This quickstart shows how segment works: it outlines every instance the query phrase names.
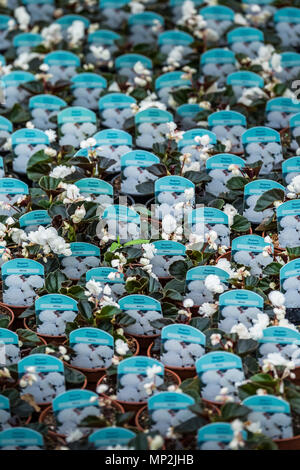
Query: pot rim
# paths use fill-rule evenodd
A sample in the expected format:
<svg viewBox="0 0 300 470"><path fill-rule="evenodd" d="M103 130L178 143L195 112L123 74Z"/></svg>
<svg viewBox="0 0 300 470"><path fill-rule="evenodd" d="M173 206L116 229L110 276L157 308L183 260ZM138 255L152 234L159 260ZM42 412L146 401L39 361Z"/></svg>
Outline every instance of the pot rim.
<svg viewBox="0 0 300 470"><path fill-rule="evenodd" d="M0 307L2 307L2 308L7 310L9 312L10 320L7 328L9 329L12 325L15 319L15 315L12 309L7 305L1 302L0 303Z"/></svg>
<svg viewBox="0 0 300 470"><path fill-rule="evenodd" d="M23 309L24 312L27 308L29 308L33 307L34 304L33 304L29 306L24 306L10 305L3 302L1 302L2 305L10 309Z"/></svg>
<svg viewBox="0 0 300 470"><path fill-rule="evenodd" d="M26 329L35 333L40 337L44 339L48 339L59 340L57 339L63 340L61 339L65 340L67 338L66 335L50 335L42 334L38 333L29 327L27 323L27 317L23 319L23 323L25 328Z"/></svg>

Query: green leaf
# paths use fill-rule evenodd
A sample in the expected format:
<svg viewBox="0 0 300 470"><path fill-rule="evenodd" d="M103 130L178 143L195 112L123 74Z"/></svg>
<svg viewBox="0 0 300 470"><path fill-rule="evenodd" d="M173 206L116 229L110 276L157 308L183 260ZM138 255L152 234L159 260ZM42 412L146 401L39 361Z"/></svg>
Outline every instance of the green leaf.
<svg viewBox="0 0 300 470"><path fill-rule="evenodd" d="M162 305L162 311L164 316L176 316L178 311L178 309L174 304L174 303L167 302L163 302Z"/></svg>
<svg viewBox="0 0 300 470"><path fill-rule="evenodd" d="M0 318L0 328L7 328L9 324L10 320L10 317L7 315L2 315L1 313Z"/></svg>
<svg viewBox="0 0 300 470"><path fill-rule="evenodd" d="M243 190L245 185L249 182L248 181L246 178L240 176L236 176L229 179L226 184L227 187L232 190Z"/></svg>
<svg viewBox="0 0 300 470"><path fill-rule="evenodd" d="M152 327L158 329L160 329L173 323L173 322L170 318L164 317L166 318L161 318L156 320L150 321L149 322Z"/></svg>
<svg viewBox="0 0 300 470"><path fill-rule="evenodd" d="M136 320L132 317L126 314L127 313L121 313L123 314L118 314L117 318L118 326L119 324L122 328L123 327L129 326L136 323Z"/></svg>
<svg viewBox="0 0 300 470"><path fill-rule="evenodd" d="M188 271L188 266L186 262L182 260L180 260L171 264L169 268L169 271L172 276L178 280L185 280L187 271Z"/></svg>
<svg viewBox="0 0 300 470"><path fill-rule="evenodd" d="M281 264L276 262L272 262L263 269L263 274L267 276L272 275L278 275L282 266Z"/></svg>
<svg viewBox="0 0 300 470"><path fill-rule="evenodd" d="M105 305L101 310L101 318L111 318L116 315L120 313L122 311L117 307L109 305Z"/></svg>
<svg viewBox="0 0 300 470"><path fill-rule="evenodd" d="M194 184L198 184L202 182L209 182L211 181L211 177L206 173L206 171L199 172L193 171L188 171L184 173L184 177L188 179L194 183Z"/></svg>
<svg viewBox="0 0 300 470"><path fill-rule="evenodd" d="M154 182L152 181L148 181L146 182L141 183L137 185L136 184L136 189L138 192L139 193L148 195L149 194L153 194L154 192Z"/></svg>
<svg viewBox="0 0 300 470"><path fill-rule="evenodd" d="M283 201L284 199L284 191L278 188L274 188L272 189L267 191L262 194L257 201L257 202L254 208L255 211L260 212L272 206L275 201Z"/></svg>
<svg viewBox="0 0 300 470"><path fill-rule="evenodd" d="M239 339L237 345L236 350L237 354L242 355L240 356L252 353L258 348L258 343L255 341L251 339Z"/></svg>
<svg viewBox="0 0 300 470"><path fill-rule="evenodd" d="M210 325L210 320L209 318L205 318L193 317L190 322L190 326L192 326L195 328L199 329L200 331L204 331L208 329Z"/></svg>
<svg viewBox="0 0 300 470"><path fill-rule="evenodd" d="M168 290L176 290L182 294L184 293L185 289L185 278L183 281L175 279L171 279L165 286L165 289Z"/></svg>
<svg viewBox="0 0 300 470"><path fill-rule="evenodd" d="M148 167L147 166L147 171L153 174L158 177L162 177L167 175L167 170L165 165L161 163L156 163L158 164L154 164Z"/></svg>
<svg viewBox="0 0 300 470"><path fill-rule="evenodd" d="M235 419L242 419L246 418L250 410L248 407L236 403L228 402L230 403L225 403L221 408L221 413L222 419L226 422L230 422L234 420Z"/></svg>
<svg viewBox="0 0 300 470"><path fill-rule="evenodd" d="M201 416L195 416L180 424L174 428L174 432L185 434L189 434L195 432L208 423L207 419Z"/></svg>
<svg viewBox="0 0 300 470"><path fill-rule="evenodd" d="M73 387L75 387L81 384L85 381L85 376L81 372L71 368L65 365L64 368L64 373L66 382Z"/></svg>
<svg viewBox="0 0 300 470"><path fill-rule="evenodd" d="M289 402L293 411L298 414L300 414L300 398L291 398L293 399L289 399Z"/></svg>
<svg viewBox="0 0 300 470"><path fill-rule="evenodd" d="M35 315L35 311L34 307L30 307L28 308L23 312L22 313L18 318L25 318Z"/></svg>
<svg viewBox="0 0 300 470"><path fill-rule="evenodd" d="M126 282L125 288L129 295L130 294L136 294L140 293L143 289L144 287L145 289L148 283L148 280L145 276L145 278L133 280Z"/></svg>
<svg viewBox="0 0 300 470"><path fill-rule="evenodd" d="M172 95L177 104L180 105L187 103L188 99L189 96L192 90L189 88L183 88L176 91L171 92Z"/></svg>
<svg viewBox="0 0 300 470"><path fill-rule="evenodd" d="M22 84L21 83L21 88L25 89L26 90L32 94L37 95L35 94L40 94L44 93L44 87L42 81L34 80L33 81L29 81Z"/></svg>
<svg viewBox="0 0 300 470"><path fill-rule="evenodd" d="M196 378L187 379L182 382L180 386L180 389L185 393L193 397L197 403L199 401L200 391L200 382L197 376Z"/></svg>
<svg viewBox="0 0 300 470"><path fill-rule="evenodd" d="M260 374L256 374L250 378L251 382L258 384L263 385L269 386L276 385L276 380L273 379L269 374L261 373Z"/></svg>
<svg viewBox="0 0 300 470"><path fill-rule="evenodd" d="M45 154L44 150L40 150L31 156L28 162L27 167L27 177L34 181L38 181L44 176L48 174L50 170L50 166L49 164L53 161L50 157Z"/></svg>
<svg viewBox="0 0 300 470"><path fill-rule="evenodd" d="M167 144L165 143L155 143L153 146L153 152L154 154L162 157L164 156L167 149Z"/></svg>
<svg viewBox="0 0 300 470"><path fill-rule="evenodd" d="M259 368L258 362L257 361L254 357L250 356L245 356L247 357L243 358L243 362L245 373L246 376L250 376L255 374L258 372Z"/></svg>
<svg viewBox="0 0 300 470"><path fill-rule="evenodd" d="M117 415L116 422L116 423L118 426L122 426L122 425L127 423L133 418L135 414L133 411L129 411L129 412L122 413Z"/></svg>
<svg viewBox="0 0 300 470"><path fill-rule="evenodd" d="M142 433L137 433L136 437L129 441L128 446L133 448L136 450L148 450L148 441L147 436L146 434L141 432Z"/></svg>
<svg viewBox="0 0 300 470"><path fill-rule="evenodd" d="M57 293L61 289L62 283L66 281L68 279L64 273L59 270L57 270L53 272L50 272L46 278L45 283L45 287L48 293Z"/></svg>
<svg viewBox="0 0 300 470"><path fill-rule="evenodd" d="M235 231L236 232L248 232L251 226L250 222L244 217L238 214L236 214L233 219L233 223L231 226L231 230Z"/></svg>
<svg viewBox="0 0 300 470"><path fill-rule="evenodd" d="M9 112L5 113L5 117L10 120L13 124L20 124L29 121L31 118L30 114L26 109L23 105L22 107L19 103L16 103Z"/></svg>
<svg viewBox="0 0 300 470"><path fill-rule="evenodd" d="M283 83L279 83L274 86L273 90L276 96L282 96L287 89L287 84Z"/></svg>
<svg viewBox="0 0 300 470"><path fill-rule="evenodd" d="M182 299L182 294L175 290L167 289L169 290L165 290L164 293L165 297L174 300L181 301Z"/></svg>
<svg viewBox="0 0 300 470"><path fill-rule="evenodd" d="M222 199L214 199L208 203L208 206L211 207L216 208L220 210L222 210L223 207L225 203L226 202Z"/></svg>
<svg viewBox="0 0 300 470"><path fill-rule="evenodd" d="M18 329L16 332L18 335L20 342L21 340L23 344L29 343L33 345L34 346L41 343L41 340L35 332L30 330L24 329Z"/></svg>
<svg viewBox="0 0 300 470"><path fill-rule="evenodd" d="M291 248L286 248L286 250L288 253L290 260L292 260L296 258L299 258L300 256L300 247L295 247Z"/></svg>
<svg viewBox="0 0 300 470"><path fill-rule="evenodd" d="M123 246L125 247L135 245L145 244L149 243L149 240L143 239L136 239L138 240L133 240L125 243Z"/></svg>
<svg viewBox="0 0 300 470"><path fill-rule="evenodd" d="M92 317L93 319L93 307L91 303L87 300L80 300L78 303L78 309L81 315L82 316L87 319L90 320Z"/></svg>
<svg viewBox="0 0 300 470"><path fill-rule="evenodd" d="M119 249L122 245L120 243L114 242L113 242L110 247L109 251L112 252L113 252Z"/></svg>
<svg viewBox="0 0 300 470"><path fill-rule="evenodd" d="M61 181L61 179L55 178L53 178L49 176L43 176L39 181L39 185L43 190L48 191L52 191L56 190L58 186Z"/></svg>
<svg viewBox="0 0 300 470"><path fill-rule="evenodd" d="M48 211L50 217L54 218L55 217L59 216L63 219L68 219L68 215L66 209L66 207L62 202L60 203L61 202L52 204Z"/></svg>
<svg viewBox="0 0 300 470"><path fill-rule="evenodd" d="M86 300L85 291L86 290L82 287L77 285L75 285L68 288L61 288L59 291L59 293L69 296L75 299L76 300Z"/></svg>

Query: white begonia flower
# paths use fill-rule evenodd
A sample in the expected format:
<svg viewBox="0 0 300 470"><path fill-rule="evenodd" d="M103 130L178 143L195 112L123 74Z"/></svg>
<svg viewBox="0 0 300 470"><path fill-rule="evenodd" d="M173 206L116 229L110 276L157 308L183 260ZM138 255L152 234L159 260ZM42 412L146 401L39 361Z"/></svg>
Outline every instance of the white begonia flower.
<svg viewBox="0 0 300 470"><path fill-rule="evenodd" d="M234 278L235 276L235 270L231 267L231 263L225 258L221 258L215 266L225 271L229 274L230 278Z"/></svg>
<svg viewBox="0 0 300 470"><path fill-rule="evenodd" d="M274 53L271 58L271 64L272 68L274 71L279 73L282 72L283 69L281 64L282 60L282 58L280 54Z"/></svg>
<svg viewBox="0 0 300 470"><path fill-rule="evenodd" d="M73 166L69 167L64 165L60 165L56 167L49 173L49 176L54 178L61 179L62 179L68 176L76 171L76 168Z"/></svg>
<svg viewBox="0 0 300 470"><path fill-rule="evenodd" d="M57 138L57 136L56 132L52 129L49 129L45 131L45 133L48 137L50 143L55 142L56 138Z"/></svg>
<svg viewBox="0 0 300 470"><path fill-rule="evenodd" d="M155 437L150 439L150 445L149 443L150 450L156 450L161 449L164 444L164 441L162 437L163 436L157 435Z"/></svg>
<svg viewBox="0 0 300 470"><path fill-rule="evenodd" d="M60 185L66 189L67 190L63 192L61 196L64 204L71 204L77 202L84 201L84 200L88 201L90 199L85 197L80 194L80 189L75 185L71 184L61 185L63 184Z"/></svg>
<svg viewBox="0 0 300 470"><path fill-rule="evenodd" d="M211 249L216 250L217 250L217 245L215 242L215 241L218 237L218 235L215 230L210 230L209 232L205 234L205 237L206 241Z"/></svg>
<svg viewBox="0 0 300 470"><path fill-rule="evenodd" d="M119 268L121 263L120 264L120 260L118 259L113 259L111 262L111 266L114 268Z"/></svg>
<svg viewBox="0 0 300 470"><path fill-rule="evenodd" d="M140 258L140 263L144 266L146 266L150 264L150 260L147 258L142 258L144 257Z"/></svg>
<svg viewBox="0 0 300 470"><path fill-rule="evenodd" d="M85 27L83 22L79 20L80 21L76 20L72 22L72 23L67 29L67 36L71 46L76 46L84 39L85 33Z"/></svg>
<svg viewBox="0 0 300 470"><path fill-rule="evenodd" d="M80 223L85 216L86 215L86 211L84 205L81 206L76 208L75 213L72 215L71 216L72 221L76 224L76 223Z"/></svg>
<svg viewBox="0 0 300 470"><path fill-rule="evenodd" d="M62 34L61 25L57 23L53 23L47 27L42 29L41 34L44 40L44 43L45 47L50 48L53 44L57 44L62 41L63 37Z"/></svg>
<svg viewBox="0 0 300 470"><path fill-rule="evenodd" d="M222 338L220 334L212 334L210 337L210 341L213 347L214 346L215 346L220 343L221 339Z"/></svg>
<svg viewBox="0 0 300 470"><path fill-rule="evenodd" d="M149 70L145 68L141 61L139 61L135 63L133 67L134 72L139 75L149 74Z"/></svg>
<svg viewBox="0 0 300 470"><path fill-rule="evenodd" d="M199 307L199 312L198 310L199 315L206 317L211 317L217 310L219 305L206 302Z"/></svg>
<svg viewBox="0 0 300 470"><path fill-rule="evenodd" d="M298 175L294 177L291 182L287 187L288 191L292 193L295 193L296 195L300 193L300 175Z"/></svg>
<svg viewBox="0 0 300 470"><path fill-rule="evenodd" d="M147 81L144 79L140 77L134 77L134 80L135 84L139 86L140 87L145 87L147 85Z"/></svg>
<svg viewBox="0 0 300 470"><path fill-rule="evenodd" d="M35 126L34 125L31 121L27 121L26 124L26 128L30 129L34 129Z"/></svg>
<svg viewBox="0 0 300 470"><path fill-rule="evenodd" d="M48 72L49 70L49 65L45 63L42 63L39 67L39 69L43 72Z"/></svg>
<svg viewBox="0 0 300 470"><path fill-rule="evenodd" d="M167 215L163 217L162 222L162 231L166 233L166 234L170 234L174 232L175 232L177 225L176 219L171 214L167 214Z"/></svg>
<svg viewBox="0 0 300 470"><path fill-rule="evenodd" d="M223 208L223 212L228 216L229 227L230 226L233 224L234 216L238 214L238 212L235 207L230 204L225 204Z"/></svg>
<svg viewBox="0 0 300 470"><path fill-rule="evenodd" d="M5 222L6 222L7 225L12 225L16 222L15 221L12 217L8 217ZM0 224L0 237L2 233L5 232L5 225L1 223Z"/></svg>
<svg viewBox="0 0 300 470"><path fill-rule="evenodd" d="M77 430L71 432L66 438L66 442L69 443L75 442L81 439L84 435L79 429L75 429Z"/></svg>
<svg viewBox="0 0 300 470"><path fill-rule="evenodd" d="M279 291L273 291L269 293L268 297L273 306L277 307L281 307L284 306L285 301L285 297L284 294Z"/></svg>
<svg viewBox="0 0 300 470"><path fill-rule="evenodd" d="M89 296L91 295L97 297L102 293L102 287L101 283L92 279L86 283L85 287L87 290L85 293L85 295Z"/></svg>
<svg viewBox="0 0 300 470"><path fill-rule="evenodd" d="M252 433L255 434L261 434L262 432L261 426L259 422L251 422L250 424L246 425L246 429Z"/></svg>
<svg viewBox="0 0 300 470"><path fill-rule="evenodd" d="M231 328L230 333L234 333L238 335L239 339L250 339L251 337L251 336L248 330L244 324L240 323L235 325Z"/></svg>
<svg viewBox="0 0 300 470"><path fill-rule="evenodd" d="M189 308L193 307L194 303L192 299L188 298L184 300L183 303L184 308Z"/></svg>
<svg viewBox="0 0 300 470"><path fill-rule="evenodd" d="M110 50L105 48L101 45L96 45L92 44L91 46L90 44L90 50L95 57L97 59L102 60L106 62L110 60L111 56Z"/></svg>
<svg viewBox="0 0 300 470"><path fill-rule="evenodd" d="M115 280L115 279L118 274L117 272L110 272L107 277L108 277L109 280Z"/></svg>
<svg viewBox="0 0 300 470"><path fill-rule="evenodd" d="M230 449L234 450L238 450L240 447L244 447L245 444L243 440L242 432L244 424L240 420L236 419L231 423L231 427L233 431L233 438L231 442L229 444Z"/></svg>
<svg viewBox="0 0 300 470"><path fill-rule="evenodd" d="M30 16L24 6L19 6L21 7L17 7L14 12L14 15L18 23L19 23L20 29L25 31L27 30L30 23Z"/></svg>
<svg viewBox="0 0 300 470"><path fill-rule="evenodd" d="M85 140L81 141L80 146L82 148L88 148L95 147L97 144L97 140L92 137L89 138Z"/></svg>
<svg viewBox="0 0 300 470"><path fill-rule="evenodd" d="M115 349L118 355L123 356L127 354L129 350L128 344L124 341L120 339L117 339L115 342Z"/></svg>
<svg viewBox="0 0 300 470"><path fill-rule="evenodd" d="M214 293L218 293L220 294L224 292L224 288L221 283L220 279L217 275L211 274L207 276L205 280L205 287L210 291Z"/></svg>
<svg viewBox="0 0 300 470"><path fill-rule="evenodd" d="M98 387L97 385L96 392L99 394L105 393L108 389L108 386L104 384L100 384Z"/></svg>
<svg viewBox="0 0 300 470"><path fill-rule="evenodd" d="M70 256L71 254L70 244L66 243L64 239L58 235L57 230L53 227L46 228L42 226L38 226L38 230L29 232L27 235L26 241L33 244L40 245L42 248L45 254L49 254L51 251L55 254L67 256Z"/></svg>
<svg viewBox="0 0 300 470"><path fill-rule="evenodd" d="M264 371L271 370L269 369L273 367L271 366L279 366L284 367L290 370L294 370L295 366L294 362L287 359L283 357L283 355L279 353L268 353L267 358L263 360L263 369Z"/></svg>
<svg viewBox="0 0 300 470"><path fill-rule="evenodd" d="M268 326L270 322L270 317L266 314L262 314L262 313L257 315L257 319L255 321L254 319L255 323L249 330L250 337L254 340L258 340L262 338L263 336L263 330Z"/></svg>
<svg viewBox="0 0 300 470"><path fill-rule="evenodd" d="M50 147L46 147L48 148L44 149L44 152L47 156L54 157L57 155L57 151L54 149Z"/></svg>
<svg viewBox="0 0 300 470"><path fill-rule="evenodd" d="M234 17L234 23L237 25L243 26L247 26L249 25L247 20L244 15L240 14L241 13L236 13Z"/></svg>
<svg viewBox="0 0 300 470"><path fill-rule="evenodd" d="M129 2L129 6L132 14L142 13L145 9L145 7L141 2L133 0Z"/></svg>
<svg viewBox="0 0 300 470"><path fill-rule="evenodd" d="M155 364L151 367L147 367L146 371L147 377L151 379L154 378L155 378L156 375L161 373L162 371L162 367Z"/></svg>
<svg viewBox="0 0 300 470"><path fill-rule="evenodd" d="M144 257L150 259L152 259L157 251L157 250L153 244L151 243L147 244L142 244L142 247L144 251Z"/></svg>
<svg viewBox="0 0 300 470"><path fill-rule="evenodd" d="M16 228L12 228L11 235L12 240L17 244L19 244L27 239L27 236L25 232L21 229Z"/></svg>
<svg viewBox="0 0 300 470"><path fill-rule="evenodd" d="M111 291L112 293L110 286L107 284L106 283L103 290L103 294L107 296L111 295Z"/></svg>
<svg viewBox="0 0 300 470"><path fill-rule="evenodd" d="M193 199L194 195L194 188L187 188L186 190L185 188L184 195L186 200L189 201L192 199Z"/></svg>
<svg viewBox="0 0 300 470"><path fill-rule="evenodd" d="M236 176L240 175L240 171L239 166L235 164L231 164L230 166L229 164L228 170L231 171L234 176Z"/></svg>

